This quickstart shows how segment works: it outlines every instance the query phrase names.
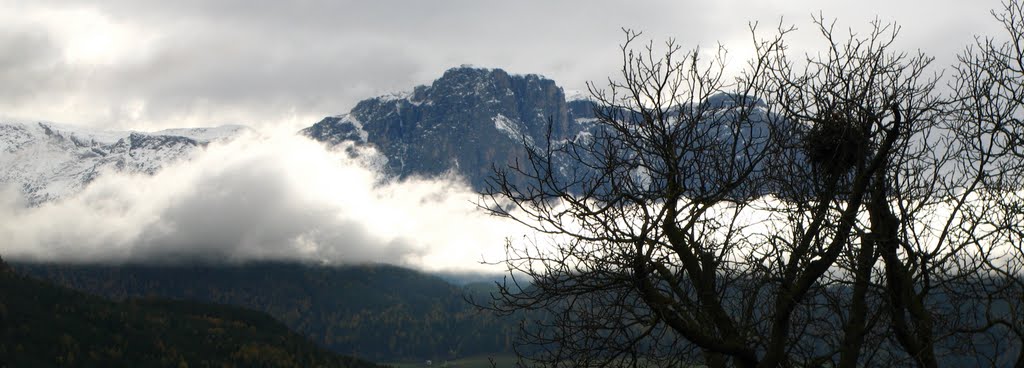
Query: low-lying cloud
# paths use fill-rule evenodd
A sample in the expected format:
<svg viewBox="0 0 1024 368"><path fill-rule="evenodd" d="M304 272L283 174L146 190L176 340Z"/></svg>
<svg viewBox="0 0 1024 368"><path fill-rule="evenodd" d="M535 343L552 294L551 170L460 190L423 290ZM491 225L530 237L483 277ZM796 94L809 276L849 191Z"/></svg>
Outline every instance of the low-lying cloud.
<svg viewBox="0 0 1024 368"><path fill-rule="evenodd" d="M360 162L307 139L289 134L265 136L250 134L229 142L213 144L192 160L173 165L151 176L105 173L78 194L33 208L25 207L19 191L9 187L0 194L0 254L10 259L75 262L145 262L291 260L336 263L384 262L430 270L470 271L487 269L478 263L484 257L491 261L502 255L505 236L513 235L516 227L480 212L474 204L478 196L456 178L416 179L389 182Z"/></svg>

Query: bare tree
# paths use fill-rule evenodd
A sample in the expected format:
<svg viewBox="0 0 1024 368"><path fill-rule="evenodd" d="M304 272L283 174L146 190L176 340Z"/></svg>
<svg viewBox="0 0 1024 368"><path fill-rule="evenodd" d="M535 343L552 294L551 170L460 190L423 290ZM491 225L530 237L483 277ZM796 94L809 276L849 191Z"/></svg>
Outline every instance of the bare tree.
<svg viewBox="0 0 1024 368"><path fill-rule="evenodd" d="M974 183L979 189L973 192L974 200L965 204L964 215L969 218L960 225L959 234L971 247L958 266L964 269L978 269L978 273L962 273L962 279L950 293L962 300L972 300L966 312L973 317L970 323L960 326L965 337L963 343L974 351L1004 346L1010 351L1016 348L1015 357L1008 354L993 356L979 362L992 365L1024 367L1024 235L1024 145L1024 29L1024 2L1013 0L1004 3L1002 9L993 12L993 16L1003 27L1006 38L979 38L961 54L955 70L953 88L957 115L951 126L963 154L965 170L979 173Z"/></svg>
<svg viewBox="0 0 1024 368"><path fill-rule="evenodd" d="M868 366L895 364L935 367L944 362L990 353L992 362L1015 348L1010 344L986 353L976 348L983 339L1014 330L1020 343L1020 257L1001 249L1021 241L1020 160L1020 135L994 139L1011 121L1003 118L980 121L977 109L984 106L970 73L992 69L987 58L960 64L953 98L941 95L930 57L893 50L899 28L876 21L865 35L838 36L834 26L819 17L813 20L826 46L820 53L794 58L785 40L792 28L779 27L772 37L761 38L753 25L755 56L737 78L725 78L722 48L707 61L699 50L685 51L670 40L661 51L649 43L636 50L640 34L627 30L621 74L605 89L589 88L600 107L592 134L529 149L529 159L506 170L498 170L481 207L524 224L541 235L528 242L508 242L505 262L512 276L489 307L502 312L541 310L524 324L521 349L527 363L549 366L675 366L700 363L710 366ZM1020 5L1010 4L1003 20L1018 42L994 48L1007 55L1015 44L1020 67ZM994 108L1020 119L1020 79L1006 81L1009 97ZM972 303L955 303L951 298L967 296Z"/></svg>

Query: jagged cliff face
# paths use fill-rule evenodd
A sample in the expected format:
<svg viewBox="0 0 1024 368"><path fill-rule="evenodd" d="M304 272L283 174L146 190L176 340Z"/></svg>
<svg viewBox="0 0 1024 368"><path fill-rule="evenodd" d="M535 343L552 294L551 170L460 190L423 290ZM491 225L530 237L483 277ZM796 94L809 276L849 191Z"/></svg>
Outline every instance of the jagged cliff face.
<svg viewBox="0 0 1024 368"><path fill-rule="evenodd" d="M117 172L137 174L153 174L167 165L187 158L211 141L236 136L245 128L238 126L212 128L178 129L152 133L95 131L80 128L64 127L43 123L28 124L12 123L0 123L0 186L14 186L21 191L28 205L34 206L78 192L104 172Z"/></svg>
<svg viewBox="0 0 1024 368"><path fill-rule="evenodd" d="M592 103L581 101L567 103L563 90L551 80L535 75L511 75L500 69L483 69L460 67L448 71L429 86L420 86L408 93L378 97L361 101L348 114L326 118L302 132L315 139L332 144L348 141L375 146L388 160L385 170L400 177L413 175L434 176L453 170L462 175L477 190L485 189L485 180L492 172L492 165L505 166L527 156L523 143L545 145L550 122L552 139L556 141L574 137L582 129L577 120L591 117Z"/></svg>
<svg viewBox="0 0 1024 368"><path fill-rule="evenodd" d="M476 191L486 190L488 177L492 176L495 168L506 168L518 160L525 165L527 154L523 143L543 149L548 142L548 125L551 125L551 143L556 147L589 135L593 137L602 127L595 123L595 103L579 92L568 96L554 82L536 75L511 75L499 69L480 69L460 67L448 71L429 86L418 86L410 92L367 99L359 103L347 114L326 118L301 132L311 138L333 145L348 142L376 148L387 160L386 164L377 166L400 178L414 175L434 176L453 171L465 178ZM763 141L767 138L769 119L762 101L747 101L754 109L749 117L737 117L739 96L723 93L699 102L708 117L696 127L710 146L729 147L736 142L752 151L764 150ZM590 163L581 164L563 153L552 158L553 171L564 180L588 171ZM703 168L692 167L687 178L697 186L715 173L705 173ZM643 120L624 110L621 115L629 119ZM742 157L723 155L722 159L743 161ZM737 119L746 120L738 125L725 122ZM513 184L524 179L512 177Z"/></svg>

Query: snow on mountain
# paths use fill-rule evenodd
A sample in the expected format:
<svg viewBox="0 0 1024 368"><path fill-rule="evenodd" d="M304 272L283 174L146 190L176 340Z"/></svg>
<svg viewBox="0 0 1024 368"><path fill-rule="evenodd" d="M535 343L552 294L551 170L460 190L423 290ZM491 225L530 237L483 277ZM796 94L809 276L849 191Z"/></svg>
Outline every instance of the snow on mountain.
<svg viewBox="0 0 1024 368"><path fill-rule="evenodd" d="M461 67L448 70L430 85L417 86L411 90L363 100L346 114L327 117L302 131L304 135L362 157L372 168L396 177L435 177L455 173L463 177L473 189L484 190L494 167L504 167L526 158L525 142L531 146L542 146L549 138L553 144L592 140L596 129L595 103L581 91L566 91L553 81L535 74L519 75L496 69ZM0 123L0 189L15 189L21 192L28 205L34 206L78 192L105 171L133 174L152 174L171 163L187 159L211 142L238 136L246 128L238 126L163 130L158 132L104 131L45 123ZM730 114L736 104L735 97L723 93L700 103L717 110L713 115ZM761 133L760 128L739 132L717 125L711 129L725 143L735 138L744 141ZM573 163L555 158L553 164L563 173L582 172Z"/></svg>
<svg viewBox="0 0 1024 368"><path fill-rule="evenodd" d="M502 114L498 113L493 119L496 129L506 134L507 137L513 141L525 139L527 143L532 146L534 142L532 137L526 135L519 130L519 125Z"/></svg>
<svg viewBox="0 0 1024 368"><path fill-rule="evenodd" d="M222 125L224 126L212 127L190 128L179 128L169 129L148 133L152 135L179 136L189 138L201 142L210 142L226 140L236 137L242 132L249 128L239 125Z"/></svg>
<svg viewBox="0 0 1024 368"><path fill-rule="evenodd" d="M418 86L409 91L385 95L361 101L347 114L327 118L301 131L304 135L332 146L347 143L351 146L372 148L385 158L384 173L400 178L415 176L434 177L456 172L475 190L484 192L495 167L504 168L527 159L525 143L532 147L542 147L549 142L555 146L578 142L591 142L602 127L595 109L601 105L585 90L565 90L551 80L535 74L511 74L503 70L462 66L448 70L431 84ZM703 101L694 101L689 105L672 107L682 113L695 106L708 115L697 126L719 145L726 147L736 141L756 147L767 135L768 116L762 101L728 93L718 93ZM555 171L566 176L566 181L576 181L568 176L587 172L588 168L565 155L556 155L551 161ZM604 111L628 120L643 120L635 111L623 109L617 112Z"/></svg>
<svg viewBox="0 0 1024 368"><path fill-rule="evenodd" d="M361 101L347 114L326 118L302 131L306 136L333 146L345 142L351 142L358 146L372 147L386 159L385 173L402 178L412 176L435 177L454 172L462 176L474 189L483 190L494 166L503 167L527 156L522 141L534 144L546 142L549 132L554 141L575 137L580 131L575 119L592 116L593 103L579 100L568 106L562 89L554 81L535 74L512 74L500 69L478 68L466 65L448 70L431 84L418 86L409 91L385 95Z"/></svg>
<svg viewBox="0 0 1024 368"><path fill-rule="evenodd" d="M566 89L565 92L565 99L567 102L580 101L593 101L593 97L588 90Z"/></svg>
<svg viewBox="0 0 1024 368"><path fill-rule="evenodd" d="M247 128L240 126L225 126L210 128L173 129L149 133L126 131L104 131L39 122L35 123L0 123L0 187L14 187L21 191L28 206L36 206L46 202L56 200L78 192L100 175L107 171L135 174L153 174L167 165L190 157L211 142L230 139L241 134Z"/></svg>

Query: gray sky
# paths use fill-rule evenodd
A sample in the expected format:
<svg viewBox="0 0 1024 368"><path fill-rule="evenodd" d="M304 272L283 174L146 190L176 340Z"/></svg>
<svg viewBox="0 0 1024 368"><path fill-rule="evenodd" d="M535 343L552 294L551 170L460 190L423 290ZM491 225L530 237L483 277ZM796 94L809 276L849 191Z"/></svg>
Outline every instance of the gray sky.
<svg viewBox="0 0 1024 368"><path fill-rule="evenodd" d="M839 18L839 26L861 29L874 17L903 25L901 44L909 50L921 49L946 65L977 34L998 34L998 26L988 13L1000 3L996 0L968 1L957 0L767 1L484 1L186 0L164 1L122 0L92 1L0 0L0 116L25 120L43 120L120 129L153 130L163 128L219 125L229 123L295 129L310 125L323 116L346 112L360 99L431 82L447 68L463 64L502 68L514 73L535 73L547 76L567 88L582 88L587 80L602 80L617 70L617 46L622 40L621 27L643 30L653 41L674 37L686 48L723 42L730 50L733 63L741 63L749 54L748 21L761 21L768 29L782 19L803 29L791 39L800 48L815 40L809 15L821 11L825 16Z"/></svg>

